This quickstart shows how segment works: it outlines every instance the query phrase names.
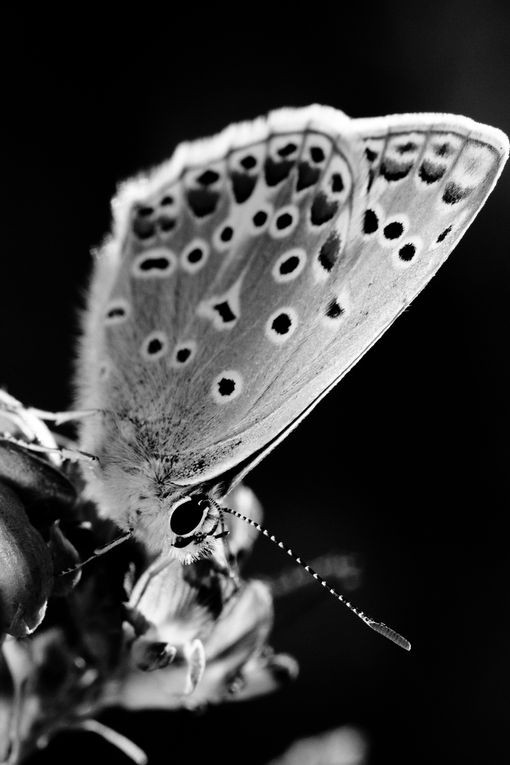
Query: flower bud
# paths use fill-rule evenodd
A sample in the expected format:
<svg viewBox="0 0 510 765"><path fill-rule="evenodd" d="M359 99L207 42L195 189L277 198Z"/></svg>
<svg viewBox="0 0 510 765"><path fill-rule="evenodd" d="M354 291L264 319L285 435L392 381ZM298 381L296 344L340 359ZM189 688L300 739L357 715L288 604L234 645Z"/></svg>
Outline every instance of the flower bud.
<svg viewBox="0 0 510 765"><path fill-rule="evenodd" d="M0 633L7 633L19 638L24 637L34 631L44 617L47 601L52 589L53 581L53 566L50 553L42 537L31 524L20 500L12 490L0 483Z"/></svg>

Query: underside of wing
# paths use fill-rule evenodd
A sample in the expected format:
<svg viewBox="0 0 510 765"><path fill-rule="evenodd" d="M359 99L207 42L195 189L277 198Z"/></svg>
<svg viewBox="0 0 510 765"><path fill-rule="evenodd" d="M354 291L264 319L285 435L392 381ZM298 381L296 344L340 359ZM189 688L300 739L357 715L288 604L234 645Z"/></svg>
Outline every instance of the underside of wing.
<svg viewBox="0 0 510 765"><path fill-rule="evenodd" d="M116 234L105 247L94 277L81 360L81 406L111 409L135 423L146 448L169 454L173 481L194 484L213 479L251 457L262 458L356 362L432 277L482 206L504 163L508 146L501 132L450 115L410 115L370 120L351 120L330 108L312 107L274 113L267 119L229 129L213 140L180 146L171 162L146 178L127 185L118 197Z"/></svg>

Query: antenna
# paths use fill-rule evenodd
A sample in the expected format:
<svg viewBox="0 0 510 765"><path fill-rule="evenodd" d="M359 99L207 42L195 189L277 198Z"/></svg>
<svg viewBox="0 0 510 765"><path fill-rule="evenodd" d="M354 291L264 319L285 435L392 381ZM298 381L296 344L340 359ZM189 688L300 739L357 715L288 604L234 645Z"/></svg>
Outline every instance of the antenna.
<svg viewBox="0 0 510 765"><path fill-rule="evenodd" d="M359 618L369 627L405 650L410 651L411 645L409 641L401 635L383 623L374 620L355 607L333 588L312 568L302 561L300 557L294 554L292 550L288 548L265 528L255 521L240 513L232 509L218 506L219 512L224 512L233 516L241 520L255 528L277 546L285 552L312 577L324 587L333 597L344 605Z"/></svg>

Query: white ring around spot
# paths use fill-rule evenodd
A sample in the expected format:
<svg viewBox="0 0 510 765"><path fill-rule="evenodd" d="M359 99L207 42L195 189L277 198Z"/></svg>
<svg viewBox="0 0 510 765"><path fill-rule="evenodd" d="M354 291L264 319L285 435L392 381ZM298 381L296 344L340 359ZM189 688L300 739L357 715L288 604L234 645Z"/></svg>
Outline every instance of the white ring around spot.
<svg viewBox="0 0 510 765"><path fill-rule="evenodd" d="M236 238L236 232L235 221L226 218L215 230L213 236L213 244L216 250L220 252L224 252L231 248ZM229 226L232 230L232 237L227 241L223 241L221 238L222 231Z"/></svg>
<svg viewBox="0 0 510 765"><path fill-rule="evenodd" d="M211 388L211 394L214 401L218 404L225 404L237 398L241 393L243 389L243 379L241 374L235 370L224 370L214 378ZM220 392L220 384L223 380L230 380L234 382L234 390L228 395L222 395Z"/></svg>
<svg viewBox="0 0 510 765"><path fill-rule="evenodd" d="M172 274L177 265L177 259L174 253L170 250L166 248L161 247L148 250L138 255L134 260L131 268L133 276L143 279L166 278ZM162 259L167 259L167 266L162 269L153 269L146 271L141 269L144 263L151 260L159 260Z"/></svg>
<svg viewBox="0 0 510 765"><path fill-rule="evenodd" d="M419 257L423 247L423 242L422 238L418 236L415 236L410 238L406 238L398 244L392 254L393 265L399 270L405 270L413 266L415 262ZM407 261L401 259L398 252L407 244L415 246L415 252L411 260Z"/></svg>
<svg viewBox="0 0 510 765"><path fill-rule="evenodd" d="M197 238L191 241L182 252L180 258L181 268L192 275L204 267L208 259L210 251L209 245L205 240ZM202 258L197 262L193 263L188 260L190 253L199 248L202 252Z"/></svg>
<svg viewBox="0 0 510 765"><path fill-rule="evenodd" d="M384 210L377 204L370 204L365 211L362 218L361 223L361 230L363 241L369 241L377 237L381 230L385 216ZM372 211L376 216L378 225L376 230L370 233L364 233L364 225L365 215L368 210Z"/></svg>
<svg viewBox="0 0 510 765"><path fill-rule="evenodd" d="M181 342L176 345L172 354L171 367L180 369L186 367L194 358L196 354L197 346L196 341L190 340L186 342ZM179 351L185 349L189 349L191 353L186 360L181 362L177 360L177 355Z"/></svg>
<svg viewBox="0 0 510 765"><path fill-rule="evenodd" d="M114 298L109 303L106 310L104 321L109 326L122 323L126 321L129 318L131 307L127 300L123 298ZM123 311L122 315L107 316L111 311L115 311L119 309Z"/></svg>
<svg viewBox="0 0 510 765"><path fill-rule="evenodd" d="M250 233L253 235L258 235L266 231L271 222L274 213L273 206L268 203L259 202L250 213ZM261 226L257 226L254 222L254 217L260 212L265 213L267 217L265 221Z"/></svg>
<svg viewBox="0 0 510 765"><path fill-rule="evenodd" d="M267 338L273 343L280 345L286 342L293 334L297 328L298 318L296 310L289 306L284 306L273 312L267 320L264 331ZM282 314L286 314L290 318L291 324L288 331L284 334L279 334L272 326L275 319Z"/></svg>
<svg viewBox="0 0 510 765"><path fill-rule="evenodd" d="M269 234L274 238L280 239L289 236L295 229L299 221L299 209L294 205L287 205L276 210L269 226ZM292 223L287 227L283 229L277 229L277 222L279 217L288 213L292 218Z"/></svg>
<svg viewBox="0 0 510 765"><path fill-rule="evenodd" d="M154 331L147 335L142 344L140 349L140 353L145 360L150 361L156 361L163 357L168 352L168 340L165 332L159 331ZM152 341L159 341L161 348L157 351L151 354L148 349Z"/></svg>
<svg viewBox="0 0 510 765"><path fill-rule="evenodd" d="M387 249L393 249L400 246L400 242L404 241L410 227L410 222L408 216L404 214L398 214L396 215L392 215L384 221L380 220L378 235L378 240L381 245L382 246ZM400 223L403 229L401 234L397 237L392 239L387 238L384 233L384 229L389 225L394 223Z"/></svg>
<svg viewBox="0 0 510 765"><path fill-rule="evenodd" d="M306 266L307 256L305 250L301 248L293 248L280 255L274 264L272 270L272 275L277 283L284 283L292 281L300 275ZM296 257L299 259L299 263L293 271L288 273L281 273L280 268L282 264L292 257Z"/></svg>

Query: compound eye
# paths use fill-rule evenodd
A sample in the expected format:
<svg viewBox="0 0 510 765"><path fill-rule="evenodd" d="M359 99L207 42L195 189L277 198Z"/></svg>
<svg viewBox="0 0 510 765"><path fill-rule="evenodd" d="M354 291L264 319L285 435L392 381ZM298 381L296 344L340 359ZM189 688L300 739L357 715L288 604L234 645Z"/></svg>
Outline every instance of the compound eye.
<svg viewBox="0 0 510 765"><path fill-rule="evenodd" d="M185 537L193 534L198 531L208 513L209 508L208 502L194 497L188 497L175 504L169 520L170 530L178 536Z"/></svg>

